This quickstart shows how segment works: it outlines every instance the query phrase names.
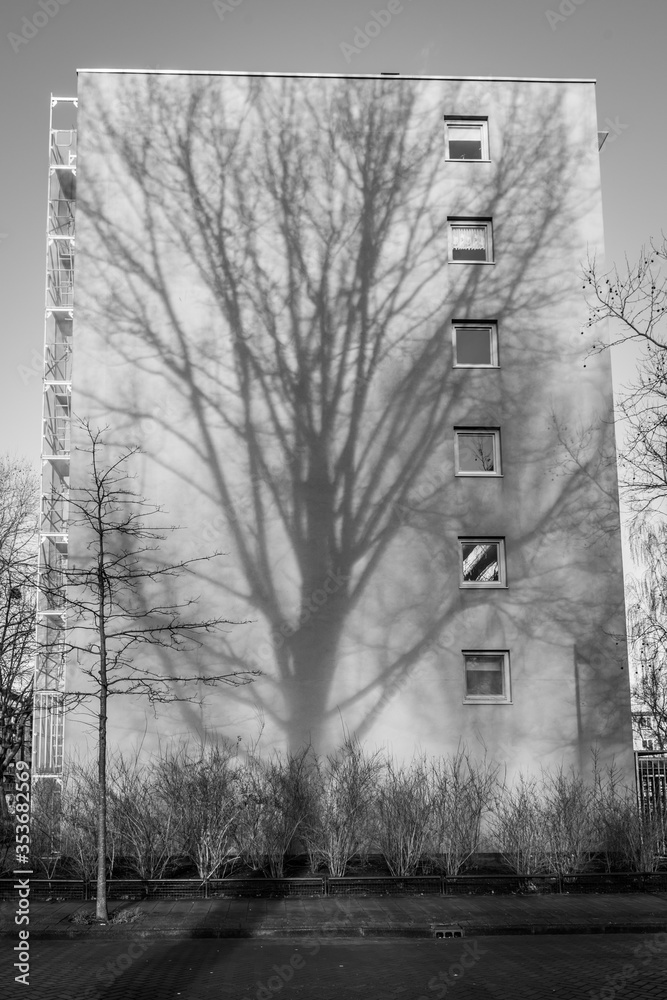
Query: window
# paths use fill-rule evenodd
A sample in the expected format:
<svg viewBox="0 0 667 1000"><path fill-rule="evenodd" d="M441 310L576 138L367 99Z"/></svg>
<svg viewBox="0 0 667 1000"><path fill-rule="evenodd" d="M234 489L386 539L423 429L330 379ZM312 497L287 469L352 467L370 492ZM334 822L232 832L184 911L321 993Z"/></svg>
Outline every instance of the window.
<svg viewBox="0 0 667 1000"><path fill-rule="evenodd" d="M464 701L468 703L511 703L509 665L509 653L505 651L463 651L465 675L465 696Z"/></svg>
<svg viewBox="0 0 667 1000"><path fill-rule="evenodd" d="M499 538L460 538L461 562L461 587L506 587L504 548L504 540Z"/></svg>
<svg viewBox="0 0 667 1000"><path fill-rule="evenodd" d="M500 429L474 428L455 428L455 458L456 474L464 476L501 476L500 459Z"/></svg>
<svg viewBox="0 0 667 1000"><path fill-rule="evenodd" d="M498 367L498 348L497 327L496 322L454 321L453 326L454 367Z"/></svg>
<svg viewBox="0 0 667 1000"><path fill-rule="evenodd" d="M488 160L488 128L486 119L464 119L452 118L445 120L445 158L452 160Z"/></svg>
<svg viewBox="0 0 667 1000"><path fill-rule="evenodd" d="M464 219L448 219L450 227L450 262L493 262L492 231L492 221L488 219Z"/></svg>

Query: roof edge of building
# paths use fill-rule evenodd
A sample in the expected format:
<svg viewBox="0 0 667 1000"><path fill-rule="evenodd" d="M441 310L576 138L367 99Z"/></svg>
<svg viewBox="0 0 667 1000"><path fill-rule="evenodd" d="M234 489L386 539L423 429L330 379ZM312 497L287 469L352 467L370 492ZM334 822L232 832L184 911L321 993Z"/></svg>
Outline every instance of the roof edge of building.
<svg viewBox="0 0 667 1000"><path fill-rule="evenodd" d="M572 83L597 83L595 78L547 78L512 76L465 76L457 75L451 76L404 74L391 72L366 74L342 73L243 71L194 70L137 68L77 68L77 74L82 73L181 75L260 77L311 78L363 79L385 78L392 77L400 79L458 81L517 82Z"/></svg>

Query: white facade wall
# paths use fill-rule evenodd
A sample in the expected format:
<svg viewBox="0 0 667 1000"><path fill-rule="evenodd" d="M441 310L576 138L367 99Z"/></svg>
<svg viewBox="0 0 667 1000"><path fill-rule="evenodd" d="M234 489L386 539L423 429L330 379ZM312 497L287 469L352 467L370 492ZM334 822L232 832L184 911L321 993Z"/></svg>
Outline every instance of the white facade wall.
<svg viewBox="0 0 667 1000"><path fill-rule="evenodd" d="M110 715L110 743L149 749L186 735L261 738L264 747L312 743L324 751L341 742L344 728L403 757L452 752L461 742L516 771L563 764L587 769L593 744L632 775L632 747L613 426L609 356L587 358L581 262L604 245L593 82L160 74L81 71L79 78L78 200L73 412L107 425L115 446L141 445L136 486L182 528L164 543L165 557L184 559L218 550L224 554L173 590L172 597L200 596L199 613L250 621L191 656L152 656L161 671L258 668L263 676L244 688L205 689L205 706L172 705L154 714L141 699L117 698ZM461 587L462 537L501 539L505 551L506 586ZM499 429L502 476L456 475L456 428ZM503 702L467 701L463 651L508 652ZM497 324L499 367L455 367L451 328L459 321ZM488 122L488 161L447 160L443 124L448 115ZM493 262L451 262L451 218L492 220ZM88 741L86 726L72 718L67 730L71 748ZM73 455L73 483L83 475L83 455Z"/></svg>

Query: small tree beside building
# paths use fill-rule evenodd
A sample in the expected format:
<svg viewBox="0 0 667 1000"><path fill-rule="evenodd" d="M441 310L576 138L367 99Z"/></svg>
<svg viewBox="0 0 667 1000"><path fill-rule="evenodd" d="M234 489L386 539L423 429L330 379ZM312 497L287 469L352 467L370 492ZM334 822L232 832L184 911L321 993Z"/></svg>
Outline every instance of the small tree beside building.
<svg viewBox="0 0 667 1000"><path fill-rule="evenodd" d="M633 693L639 709L634 714L643 734L648 733L654 750L667 751L667 344L667 236L642 248L636 263L626 260L625 268L602 272L594 259L589 261L584 273L590 309L588 326L593 331L603 320L610 324L610 339L593 342L592 352L596 353L618 345L634 343L638 349L636 373L625 386L618 404L623 436L620 446L620 487L631 515L630 543L641 576L631 582L627 596L629 636L636 666L636 678Z"/></svg>
<svg viewBox="0 0 667 1000"><path fill-rule="evenodd" d="M64 574L65 587L61 595L67 614L66 651L76 653L85 688L64 692L66 710L84 703L91 706L97 722L97 920L108 920L106 892L107 825L107 738L108 698L117 695L146 696L151 703L199 700L194 685L241 684L250 682L255 671L183 673L175 676L161 673L137 656L146 645L186 651L207 642L236 623L222 617L197 618L197 598L176 605L164 599L163 581L190 572L195 564L215 559L219 553L175 563L162 561L159 544L175 527L155 523L163 511L134 490L127 463L139 450L131 447L110 459L104 432L83 421L79 425L87 444L81 449L88 457L88 480L69 492L70 529L77 530L86 544L77 560L70 563Z"/></svg>
<svg viewBox="0 0 667 1000"><path fill-rule="evenodd" d="M35 649L35 603L34 590L37 554L38 502L38 478L27 462L4 455L0 460L0 790L0 819L5 824L9 818L8 798L12 795L14 763L30 754L32 707L32 689Z"/></svg>

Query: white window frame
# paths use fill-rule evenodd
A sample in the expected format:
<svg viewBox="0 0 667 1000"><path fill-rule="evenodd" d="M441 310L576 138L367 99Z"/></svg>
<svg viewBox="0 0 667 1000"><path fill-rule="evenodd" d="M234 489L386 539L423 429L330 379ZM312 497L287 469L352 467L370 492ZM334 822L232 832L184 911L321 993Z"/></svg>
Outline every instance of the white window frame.
<svg viewBox="0 0 667 1000"><path fill-rule="evenodd" d="M493 220L488 217L448 217L449 237L449 253L448 260L450 264L479 265L485 265L494 264L493 227ZM465 228L475 228L484 229L486 233L486 257L482 260L463 260L454 258L454 241L453 232L456 227Z"/></svg>
<svg viewBox="0 0 667 1000"><path fill-rule="evenodd" d="M455 476L460 477L471 477L502 478L500 436L500 428L484 427L456 426L454 430L455 438ZM460 438L466 436L478 436L487 435L492 437L493 443L493 463L494 467L492 471L481 470L477 471L462 470L460 466L460 452L459 448Z"/></svg>
<svg viewBox="0 0 667 1000"><path fill-rule="evenodd" d="M482 117L471 117L465 118L454 116L445 116L444 123L445 160L452 162L476 163L485 162L490 162L488 136L488 118ZM464 127L479 127L481 131L481 158L471 158L451 157L449 153L449 127L459 128Z"/></svg>
<svg viewBox="0 0 667 1000"><path fill-rule="evenodd" d="M512 704L509 650L499 649L462 650L463 666L463 704ZM467 682L468 676L467 657L494 657L495 658L502 657L503 662L502 669L503 690L501 695L486 694L482 695L472 695L468 693L468 687Z"/></svg>
<svg viewBox="0 0 667 1000"><path fill-rule="evenodd" d="M499 536L459 536L458 540L459 546L459 553L460 589L507 589L507 580L504 538ZM498 545L498 580L490 581L471 581L464 578L463 544L492 544Z"/></svg>
<svg viewBox="0 0 667 1000"><path fill-rule="evenodd" d="M497 322L493 320L452 320L453 368L499 368L498 335ZM457 329L488 329L490 338L490 352L491 362L476 364L458 362L457 335Z"/></svg>

